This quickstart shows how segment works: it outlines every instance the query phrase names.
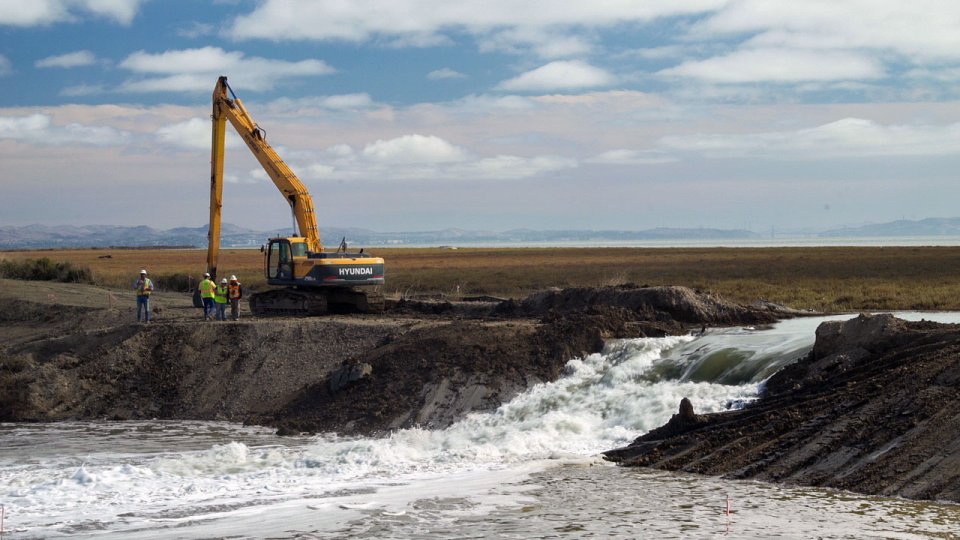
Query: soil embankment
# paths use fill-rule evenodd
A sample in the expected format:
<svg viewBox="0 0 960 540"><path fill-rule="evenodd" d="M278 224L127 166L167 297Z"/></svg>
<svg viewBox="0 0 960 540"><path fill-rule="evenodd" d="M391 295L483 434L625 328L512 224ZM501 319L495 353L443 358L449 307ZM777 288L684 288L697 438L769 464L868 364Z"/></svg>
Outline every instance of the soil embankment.
<svg viewBox="0 0 960 540"><path fill-rule="evenodd" d="M751 324L776 320L777 310L738 306L709 295L675 287L580 289L542 293L521 302L440 303L396 302L382 316L335 316L307 319L245 317L236 322L201 322L187 295L157 294L153 303L160 309L150 324L135 324L131 295L82 285L40 284L0 280L0 421L52 421L74 419L212 419L250 422L276 426L283 432L318 431L363 434L416 425L442 428L469 411L495 408L532 384L557 378L568 359L600 350L604 339L684 332L692 325Z"/></svg>
<svg viewBox="0 0 960 540"><path fill-rule="evenodd" d="M927 322L906 322L889 315L863 316L844 322L823 323L818 329L815 347L808 356L780 371L770 379L760 400L742 410L699 416L685 402L669 423L636 439L630 446L605 452L606 459L629 465L804 485L840 488L871 494L895 495L919 499L960 501L960 327Z"/></svg>

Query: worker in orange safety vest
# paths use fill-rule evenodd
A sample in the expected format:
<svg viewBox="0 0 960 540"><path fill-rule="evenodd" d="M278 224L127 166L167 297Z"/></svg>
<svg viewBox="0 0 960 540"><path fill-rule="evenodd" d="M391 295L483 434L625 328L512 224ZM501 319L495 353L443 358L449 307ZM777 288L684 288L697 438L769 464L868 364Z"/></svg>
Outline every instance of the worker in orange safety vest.
<svg viewBox="0 0 960 540"><path fill-rule="evenodd" d="M235 275L231 275L228 285L228 297L231 307L231 319L235 321L239 319L239 303L242 296L242 285Z"/></svg>

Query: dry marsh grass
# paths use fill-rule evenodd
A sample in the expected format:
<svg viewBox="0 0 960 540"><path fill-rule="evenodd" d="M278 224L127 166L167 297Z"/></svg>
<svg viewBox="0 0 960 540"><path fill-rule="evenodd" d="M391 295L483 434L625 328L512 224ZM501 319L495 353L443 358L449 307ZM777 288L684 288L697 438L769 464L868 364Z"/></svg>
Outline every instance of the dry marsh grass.
<svg viewBox="0 0 960 540"><path fill-rule="evenodd" d="M450 297L481 294L519 298L534 291L552 287L619 285L629 283L641 285L682 285L715 292L729 299L747 303L762 299L796 308L835 311L902 309L960 310L960 247L808 247L800 248L536 248L387 248L370 250L387 261L387 282L382 291L389 296L414 296L429 295ZM205 250L127 249L94 249L86 250L51 250L2 253L0 257L11 259L44 257L90 268L95 282L111 287L128 287L141 267L148 269L153 277L183 274L201 276L205 263ZM221 276L237 274L249 289L263 288L262 254L256 250L222 249L219 267Z"/></svg>

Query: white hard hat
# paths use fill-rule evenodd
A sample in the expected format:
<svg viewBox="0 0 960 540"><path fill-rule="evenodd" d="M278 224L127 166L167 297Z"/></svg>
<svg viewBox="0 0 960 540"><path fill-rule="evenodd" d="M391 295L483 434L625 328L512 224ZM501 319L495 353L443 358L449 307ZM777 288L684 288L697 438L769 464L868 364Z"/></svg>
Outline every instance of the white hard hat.
<svg viewBox="0 0 960 540"><path fill-rule="evenodd" d="M238 278L234 275L231 275L230 278L231 281L236 281L237 279Z"/></svg>
<svg viewBox="0 0 960 540"><path fill-rule="evenodd" d="M141 269L140 272L140 274L147 274L147 271L145 269Z"/></svg>
<svg viewBox="0 0 960 540"><path fill-rule="evenodd" d="M228 282L227 278L223 278L221 281L221 283L226 283Z"/></svg>
<svg viewBox="0 0 960 540"><path fill-rule="evenodd" d="M204 277L210 277L210 274L208 273L204 273Z"/></svg>

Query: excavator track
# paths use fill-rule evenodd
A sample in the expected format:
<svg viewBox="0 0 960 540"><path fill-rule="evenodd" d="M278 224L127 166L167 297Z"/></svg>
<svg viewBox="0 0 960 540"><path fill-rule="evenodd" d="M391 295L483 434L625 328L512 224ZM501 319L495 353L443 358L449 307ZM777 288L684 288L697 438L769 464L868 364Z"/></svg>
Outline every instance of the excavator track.
<svg viewBox="0 0 960 540"><path fill-rule="evenodd" d="M378 313L383 311L385 303L383 295L379 293L369 293L350 287L329 287L331 288L307 289L287 288L271 290L253 294L249 303L251 311L255 316L316 316L332 313Z"/></svg>

